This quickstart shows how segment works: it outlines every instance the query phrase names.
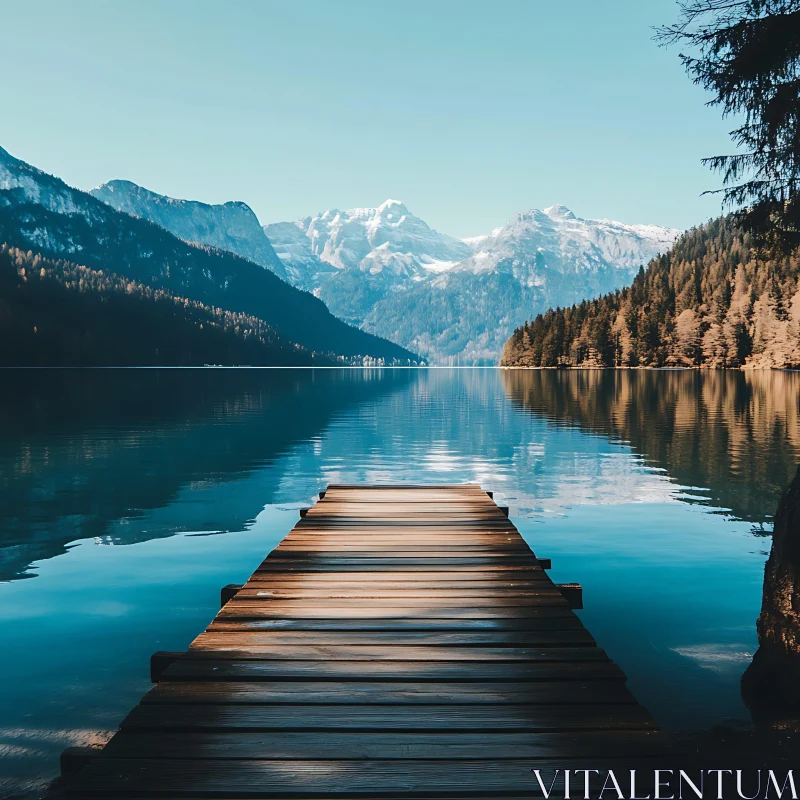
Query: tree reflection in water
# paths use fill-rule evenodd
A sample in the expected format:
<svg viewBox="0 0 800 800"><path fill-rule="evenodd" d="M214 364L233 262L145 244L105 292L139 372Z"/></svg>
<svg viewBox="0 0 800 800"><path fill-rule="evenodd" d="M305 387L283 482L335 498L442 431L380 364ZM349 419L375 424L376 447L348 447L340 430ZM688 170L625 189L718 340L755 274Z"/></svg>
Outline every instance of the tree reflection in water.
<svg viewBox="0 0 800 800"><path fill-rule="evenodd" d="M662 470L679 486L707 489L707 496L697 499L754 524L754 533L767 532L780 497L800 460L800 372L717 370L592 370L505 370L501 376L507 397L526 411L554 422L625 442L650 465Z"/></svg>

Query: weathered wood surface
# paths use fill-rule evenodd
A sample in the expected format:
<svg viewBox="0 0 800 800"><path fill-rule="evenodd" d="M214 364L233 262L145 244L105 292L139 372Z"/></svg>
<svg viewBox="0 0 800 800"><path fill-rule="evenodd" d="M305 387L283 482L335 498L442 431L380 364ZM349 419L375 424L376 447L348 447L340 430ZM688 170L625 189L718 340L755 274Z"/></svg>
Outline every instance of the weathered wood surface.
<svg viewBox="0 0 800 800"><path fill-rule="evenodd" d="M591 637L513 524L479 486L374 486L332 485L183 654L160 654L157 684L127 717L109 744L64 784L67 798L353 798L540 797L531 769L645 767L664 753L664 736L626 688L624 675Z"/></svg>

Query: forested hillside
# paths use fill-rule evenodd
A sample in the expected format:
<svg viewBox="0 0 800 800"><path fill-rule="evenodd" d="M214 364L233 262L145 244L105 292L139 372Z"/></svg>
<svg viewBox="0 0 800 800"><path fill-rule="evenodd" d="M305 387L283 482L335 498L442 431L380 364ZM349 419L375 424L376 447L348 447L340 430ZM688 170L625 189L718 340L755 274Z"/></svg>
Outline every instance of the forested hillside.
<svg viewBox="0 0 800 800"><path fill-rule="evenodd" d="M501 365L542 367L565 366L680 366L780 368L800 367L800 250L784 257L765 258L753 249L751 239L736 229L728 218L721 218L685 233L668 253L652 260L646 270L642 268L630 287L567 308L550 310L517 329L505 345Z"/></svg>
<svg viewBox="0 0 800 800"><path fill-rule="evenodd" d="M399 346L350 326L333 316L321 300L284 282L269 270L232 253L211 247L191 245L153 223L116 210L89 194L82 192L14 157L0 147L0 242L50 258L78 260L91 270L112 271L118 276L207 305L257 317L273 327L284 337L314 352L332 352L348 359L409 363L417 356Z"/></svg>
<svg viewBox="0 0 800 800"><path fill-rule="evenodd" d="M0 247L0 366L128 366L225 364L230 365L303 365L335 363L332 358L320 357L286 340L262 320L247 314L230 312L111 274L63 261L54 261L4 245Z"/></svg>

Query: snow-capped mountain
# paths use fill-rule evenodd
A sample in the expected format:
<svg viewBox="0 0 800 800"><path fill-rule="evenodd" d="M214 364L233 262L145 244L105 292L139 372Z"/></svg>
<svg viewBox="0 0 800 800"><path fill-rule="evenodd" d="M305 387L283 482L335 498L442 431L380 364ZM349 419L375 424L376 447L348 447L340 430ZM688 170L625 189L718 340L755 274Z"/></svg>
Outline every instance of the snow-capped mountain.
<svg viewBox="0 0 800 800"><path fill-rule="evenodd" d="M632 225L610 220L588 220L579 218L564 205L555 205L543 210L536 209L516 214L510 222L486 235L466 240L474 248L474 255L457 265L457 269L481 272L502 269L509 271L523 281L537 283L545 276L541 267L579 274L608 270L631 270L645 264L657 253L666 251L679 235L679 231L655 225Z"/></svg>
<svg viewBox="0 0 800 800"><path fill-rule="evenodd" d="M507 224L487 234L459 241L433 230L398 201L388 200L377 208L330 211L292 223L280 223L264 226L292 281L320 296L334 313L368 330L428 355L433 362L496 363L504 342L515 327L547 308L591 298L629 283L638 269L656 255L669 249L680 231L655 225L634 225L608 220L580 219L563 204L519 213Z"/></svg>
<svg viewBox="0 0 800 800"><path fill-rule="evenodd" d="M496 363L506 339L517 326L549 307L580 302L628 284L639 268L672 245L680 231L655 225L634 225L608 220L581 219L562 204L518 213L505 225L487 234L460 240L433 229L398 200L388 200L376 207L330 210L293 222L277 222L259 227L255 215L243 202L214 206L170 199L125 182L114 181L94 191L96 196L120 210L154 221L187 241L205 243L233 251L270 268L296 286L317 295L340 318L427 356L433 363Z"/></svg>
<svg viewBox="0 0 800 800"><path fill-rule="evenodd" d="M158 194L126 180L113 180L92 190L91 194L117 210L154 222L185 241L206 245L233 252L270 270L286 281L287 275L283 265L263 231L256 216L250 207L242 202L228 202L218 205L212 205L196 201L177 199Z"/></svg>
<svg viewBox="0 0 800 800"><path fill-rule="evenodd" d="M475 252L445 272L377 303L361 327L405 344L412 342L435 363L495 363L506 339L517 326L550 307L567 305L597 296L630 283L637 270L657 254L666 251L681 232L655 225L630 225L614 221L580 219L562 204L515 214L510 222L488 235L468 239Z"/></svg>
<svg viewBox="0 0 800 800"><path fill-rule="evenodd" d="M422 220L411 213L401 201L389 199L376 208L355 208L344 211L335 209L292 223L280 223L263 226L294 283L323 296L333 312L349 320L362 322L372 304L351 296L357 282L360 299L394 291L411 283L425 280L433 273L451 267L472 253L468 244L432 229Z"/></svg>

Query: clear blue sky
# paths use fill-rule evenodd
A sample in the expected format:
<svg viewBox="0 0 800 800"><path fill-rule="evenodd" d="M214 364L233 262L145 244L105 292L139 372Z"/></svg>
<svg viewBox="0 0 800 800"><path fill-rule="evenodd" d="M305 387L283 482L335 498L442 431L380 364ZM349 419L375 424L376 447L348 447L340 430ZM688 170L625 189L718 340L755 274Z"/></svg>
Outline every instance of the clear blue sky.
<svg viewBox="0 0 800 800"><path fill-rule="evenodd" d="M460 237L488 232L519 210L564 202L579 215L688 227L720 212L719 198L699 195L719 182L698 160L730 149L727 132L734 124L703 104L709 98L685 77L676 49L662 50L651 39L651 25L676 20L675 0L391 0L226 0L117 0L113 2L0 0L3 36L0 51L0 147L85 190L113 178L127 178L161 193L210 202L245 200L264 222L292 219L327 208L376 205L388 197L399 198L434 227Z"/></svg>

